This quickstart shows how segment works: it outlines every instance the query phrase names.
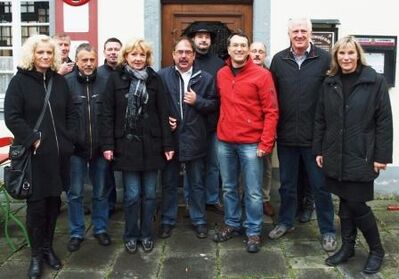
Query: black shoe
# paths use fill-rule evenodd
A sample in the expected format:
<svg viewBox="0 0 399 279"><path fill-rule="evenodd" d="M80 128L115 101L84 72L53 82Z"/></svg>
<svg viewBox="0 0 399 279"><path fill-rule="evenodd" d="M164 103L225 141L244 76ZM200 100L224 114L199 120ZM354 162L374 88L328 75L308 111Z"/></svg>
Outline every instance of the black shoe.
<svg viewBox="0 0 399 279"><path fill-rule="evenodd" d="M111 239L109 235L105 232L104 233L94 234L94 236L98 241L99 244L103 246L107 246L111 244Z"/></svg>
<svg viewBox="0 0 399 279"><path fill-rule="evenodd" d="M168 238L171 236L173 228L173 226L168 224L161 224L159 235L159 237L163 239Z"/></svg>
<svg viewBox="0 0 399 279"><path fill-rule="evenodd" d="M154 247L154 241L149 239L145 239L147 240L142 240L141 243L142 247L144 252L148 252L147 253L152 251Z"/></svg>
<svg viewBox="0 0 399 279"><path fill-rule="evenodd" d="M200 224L195 226L194 227L194 228L197 238L202 239L207 238L208 232L207 225L205 224Z"/></svg>
<svg viewBox="0 0 399 279"><path fill-rule="evenodd" d="M42 258L39 256L32 256L28 272L28 278L31 279L36 279L41 277L42 271Z"/></svg>
<svg viewBox="0 0 399 279"><path fill-rule="evenodd" d="M133 254L137 252L137 240L130 240L125 242L125 248L128 253Z"/></svg>
<svg viewBox="0 0 399 279"><path fill-rule="evenodd" d="M255 253L259 252L260 248L259 249L260 243L260 237L257 235L253 235L255 236L249 236L246 244L246 248L247 252L251 253Z"/></svg>
<svg viewBox="0 0 399 279"><path fill-rule="evenodd" d="M206 209L207 211L211 211L215 213L220 215L224 215L224 207L221 203L218 203L214 204L206 204Z"/></svg>
<svg viewBox="0 0 399 279"><path fill-rule="evenodd" d="M78 250L80 249L80 245L83 240L82 238L72 237L69 241L67 245L67 248L69 252L73 252Z"/></svg>
<svg viewBox="0 0 399 279"><path fill-rule="evenodd" d="M299 218L299 222L304 223L306 223L310 221L312 216L313 210L314 209L306 208L308 209L304 209L304 211L300 214Z"/></svg>
<svg viewBox="0 0 399 279"><path fill-rule="evenodd" d="M42 251L43 259L47 264L48 265L55 270L59 270L62 266L62 264L60 260L52 248L43 248Z"/></svg>
<svg viewBox="0 0 399 279"><path fill-rule="evenodd" d="M364 273L369 274L373 274L378 272L383 262L384 255L385 255L384 251L376 252L378 251L370 251L369 255L368 256L366 264L363 270Z"/></svg>

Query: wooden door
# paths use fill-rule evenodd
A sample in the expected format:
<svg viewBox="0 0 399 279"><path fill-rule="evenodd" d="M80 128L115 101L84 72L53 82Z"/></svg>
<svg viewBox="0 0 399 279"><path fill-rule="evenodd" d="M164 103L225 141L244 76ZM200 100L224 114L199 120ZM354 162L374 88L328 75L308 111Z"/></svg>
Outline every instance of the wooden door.
<svg viewBox="0 0 399 279"><path fill-rule="evenodd" d="M213 22L218 22L223 24L232 32L242 31L252 39L252 20L253 22L252 8L252 4L212 4L208 3L206 4L163 4L162 9L162 59L161 63L163 67L173 64L172 53L173 45L176 39L181 36L186 28L193 23L198 21Z"/></svg>

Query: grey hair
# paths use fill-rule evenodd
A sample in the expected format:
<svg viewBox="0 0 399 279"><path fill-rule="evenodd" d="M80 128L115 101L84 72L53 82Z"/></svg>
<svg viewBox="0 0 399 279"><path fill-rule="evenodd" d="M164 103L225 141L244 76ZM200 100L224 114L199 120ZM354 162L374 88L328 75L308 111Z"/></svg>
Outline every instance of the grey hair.
<svg viewBox="0 0 399 279"><path fill-rule="evenodd" d="M299 23L305 23L309 32L312 32L312 23L310 19L305 17L301 17L303 18L290 18L288 22L288 34L293 28L293 26Z"/></svg>

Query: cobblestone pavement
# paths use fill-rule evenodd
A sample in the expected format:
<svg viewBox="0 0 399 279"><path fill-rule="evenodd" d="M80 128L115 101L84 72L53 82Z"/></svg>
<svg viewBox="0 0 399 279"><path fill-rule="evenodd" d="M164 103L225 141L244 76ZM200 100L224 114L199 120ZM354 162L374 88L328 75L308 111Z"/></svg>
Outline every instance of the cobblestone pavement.
<svg viewBox="0 0 399 279"><path fill-rule="evenodd" d="M399 211L386 211L388 204L399 204L398 198L384 196L370 203L378 220L386 255L382 270L373 276L367 276L361 272L367 256L367 246L363 238L359 236L356 249L356 256L347 263L336 268L325 266L324 259L329 255L321 249L316 219L304 224L297 223L295 230L278 240L269 240L266 235L273 227L272 220L266 217L263 232L263 243L260 253L250 254L245 251L245 237L237 237L219 245L211 240L215 228L223 223L223 216L208 212L210 232L208 238L201 240L196 238L183 207L179 209L179 221L171 238L165 240L157 239L155 249L148 254L140 250L134 256L124 252L122 237L124 226L122 209L120 209L112 216L109 227L113 242L112 246L104 247L100 246L92 235L90 224L90 217L86 215L87 234L80 250L73 253L67 252L66 245L68 241L66 209L64 204L57 227L55 243L55 250L63 261L63 267L58 273L46 267L43 278L71 279L122 278L170 278L174 279L187 278L304 278L308 279L341 278L399 278ZM5 241L3 229L0 233L0 278L11 279L25 278L30 256L29 248L22 244L22 236L17 227L11 224L11 231L20 248L13 253ZM274 205L278 208L278 196L275 189L272 197ZM337 231L339 231L338 219L336 219Z"/></svg>

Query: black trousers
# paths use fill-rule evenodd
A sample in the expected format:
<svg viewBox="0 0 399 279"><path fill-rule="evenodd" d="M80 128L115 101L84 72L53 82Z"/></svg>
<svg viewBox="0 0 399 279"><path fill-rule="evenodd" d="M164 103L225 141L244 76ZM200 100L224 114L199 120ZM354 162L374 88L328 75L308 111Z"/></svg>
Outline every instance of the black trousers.
<svg viewBox="0 0 399 279"><path fill-rule="evenodd" d="M42 248L51 248L53 240L57 217L58 217L60 210L61 200L59 196L57 197L47 197L41 200L27 201L27 210L26 223L31 245L32 256L40 256Z"/></svg>

